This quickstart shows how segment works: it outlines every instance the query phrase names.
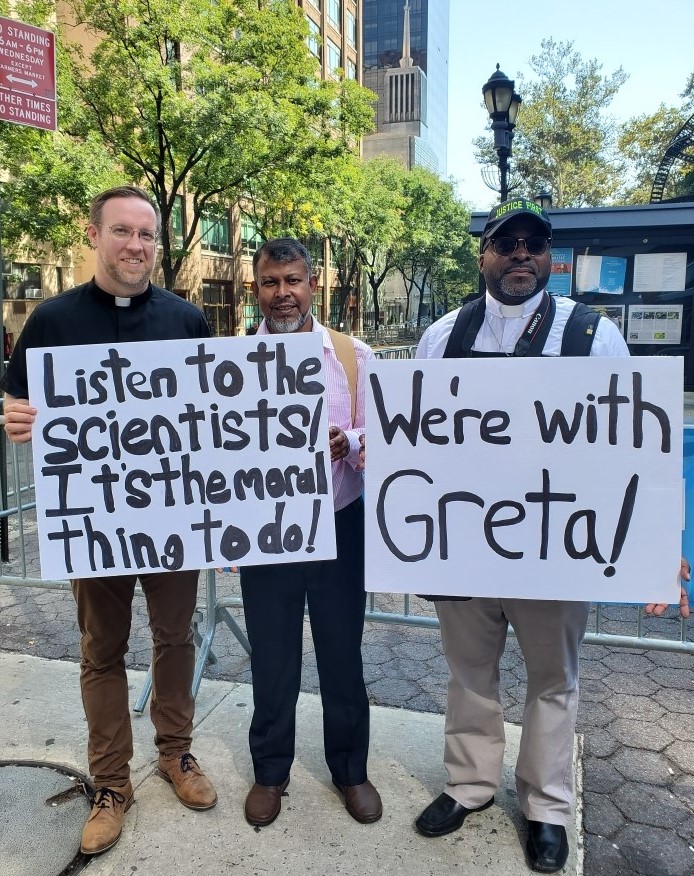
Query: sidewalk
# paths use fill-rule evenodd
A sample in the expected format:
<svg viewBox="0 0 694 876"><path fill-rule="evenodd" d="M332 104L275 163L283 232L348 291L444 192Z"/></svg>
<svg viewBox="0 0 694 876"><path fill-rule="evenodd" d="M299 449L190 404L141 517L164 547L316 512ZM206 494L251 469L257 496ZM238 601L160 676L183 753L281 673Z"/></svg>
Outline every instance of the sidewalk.
<svg viewBox="0 0 694 876"><path fill-rule="evenodd" d="M192 876L199 873L253 876L257 874L393 876L447 876L451 874L498 876L529 874L523 853L524 829L515 794L513 773L520 728L507 724L507 752L502 788L495 807L471 817L460 831L434 841L419 836L412 828L413 819L442 789L445 778L442 763L443 715L372 706L370 776L383 797L384 817L374 825L361 825L350 819L332 785L323 759L320 702L314 694L301 694L297 716L297 756L280 817L266 829L252 829L243 818L243 802L253 777L246 736L251 712L251 689L247 684L204 680L197 699L194 753L219 790L219 804L211 812L197 813L180 806L169 786L154 774L156 754L149 714L133 715L135 751L132 763L136 802L126 815L123 837L113 849L91 860L83 872L89 876ZM0 652L0 698L5 710L0 729L0 760L45 761L86 773L86 728L79 693L78 666L73 663ZM10 838L2 839L2 801L8 799L9 769L0 767L0 876L31 874L25 852L20 860L12 860ZM574 824L569 831L571 854L564 874L582 874L582 857ZM68 840L37 822L27 826L38 852L41 843ZM133 704L145 673L128 671ZM58 876L42 870L34 876ZM46 809L45 820L56 810Z"/></svg>

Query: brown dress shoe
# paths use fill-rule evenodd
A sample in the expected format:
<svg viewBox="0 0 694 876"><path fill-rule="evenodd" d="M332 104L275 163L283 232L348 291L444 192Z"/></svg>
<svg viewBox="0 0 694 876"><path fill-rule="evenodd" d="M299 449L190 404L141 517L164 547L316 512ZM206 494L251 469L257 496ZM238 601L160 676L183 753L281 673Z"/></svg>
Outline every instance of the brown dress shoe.
<svg viewBox="0 0 694 876"><path fill-rule="evenodd" d="M117 842L121 835L124 816L134 799L132 786L129 780L126 784L112 787L103 787L96 789L91 798L92 809L82 832L80 850L83 854L96 855L110 848Z"/></svg>
<svg viewBox="0 0 694 876"><path fill-rule="evenodd" d="M207 810L213 808L217 802L217 795L212 784L199 767L197 760L188 752L183 754L170 757L159 756L158 772L161 777L172 784L175 792L181 803L192 810Z"/></svg>
<svg viewBox="0 0 694 876"><path fill-rule="evenodd" d="M369 780L363 783L351 786L342 786L333 782L343 794L345 799L345 806L349 814L357 821L364 824L372 823L380 819L382 815L382 803L379 793Z"/></svg>
<svg viewBox="0 0 694 876"><path fill-rule="evenodd" d="M281 810L281 798L289 783L289 777L280 785L266 786L255 783L249 792L245 801L244 812L246 819L251 825L260 827L269 825L276 819Z"/></svg>

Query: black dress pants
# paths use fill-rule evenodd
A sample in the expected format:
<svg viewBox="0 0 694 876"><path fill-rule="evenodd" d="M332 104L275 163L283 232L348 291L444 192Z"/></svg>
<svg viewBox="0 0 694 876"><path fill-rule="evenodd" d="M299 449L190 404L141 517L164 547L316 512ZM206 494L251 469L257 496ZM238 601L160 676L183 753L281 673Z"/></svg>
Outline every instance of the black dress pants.
<svg viewBox="0 0 694 876"><path fill-rule="evenodd" d="M366 781L369 738L369 704L363 677L361 650L365 603L364 580L364 528L363 503L361 498L335 514L337 556L336 560L242 567L241 582L247 634L252 648L251 659L254 707L249 736L256 782L263 785L280 785L289 775L295 752L295 714L301 679L304 609L307 602L316 657L323 711L323 730L326 761L334 781L340 785L355 785Z"/></svg>

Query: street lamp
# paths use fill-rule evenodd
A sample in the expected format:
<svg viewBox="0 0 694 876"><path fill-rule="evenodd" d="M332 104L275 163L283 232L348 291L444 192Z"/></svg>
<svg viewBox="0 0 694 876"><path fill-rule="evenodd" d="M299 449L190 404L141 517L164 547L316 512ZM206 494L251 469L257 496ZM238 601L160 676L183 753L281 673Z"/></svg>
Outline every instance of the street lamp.
<svg viewBox="0 0 694 876"><path fill-rule="evenodd" d="M509 79L499 68L498 62L496 70L482 88L485 104L491 120L491 126L494 133L494 147L497 154L500 177L500 194L502 202L508 199L508 160L512 152L512 145L513 132L521 98L514 90L515 82Z"/></svg>
<svg viewBox="0 0 694 876"><path fill-rule="evenodd" d="M547 189L543 189L539 194L534 197L533 201L545 211L552 207L553 201L551 193Z"/></svg>

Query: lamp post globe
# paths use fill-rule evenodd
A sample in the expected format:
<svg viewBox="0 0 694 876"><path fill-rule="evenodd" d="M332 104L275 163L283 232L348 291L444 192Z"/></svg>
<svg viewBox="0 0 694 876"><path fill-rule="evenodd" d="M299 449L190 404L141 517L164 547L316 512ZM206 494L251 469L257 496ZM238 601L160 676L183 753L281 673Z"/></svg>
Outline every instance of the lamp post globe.
<svg viewBox="0 0 694 876"><path fill-rule="evenodd" d="M497 154L500 180L500 194L502 202L508 199L508 160L511 154L513 133L521 98L515 91L515 82L507 77L500 69L498 62L496 70L482 87L482 91L486 107L490 117L492 130L494 134L494 147Z"/></svg>

